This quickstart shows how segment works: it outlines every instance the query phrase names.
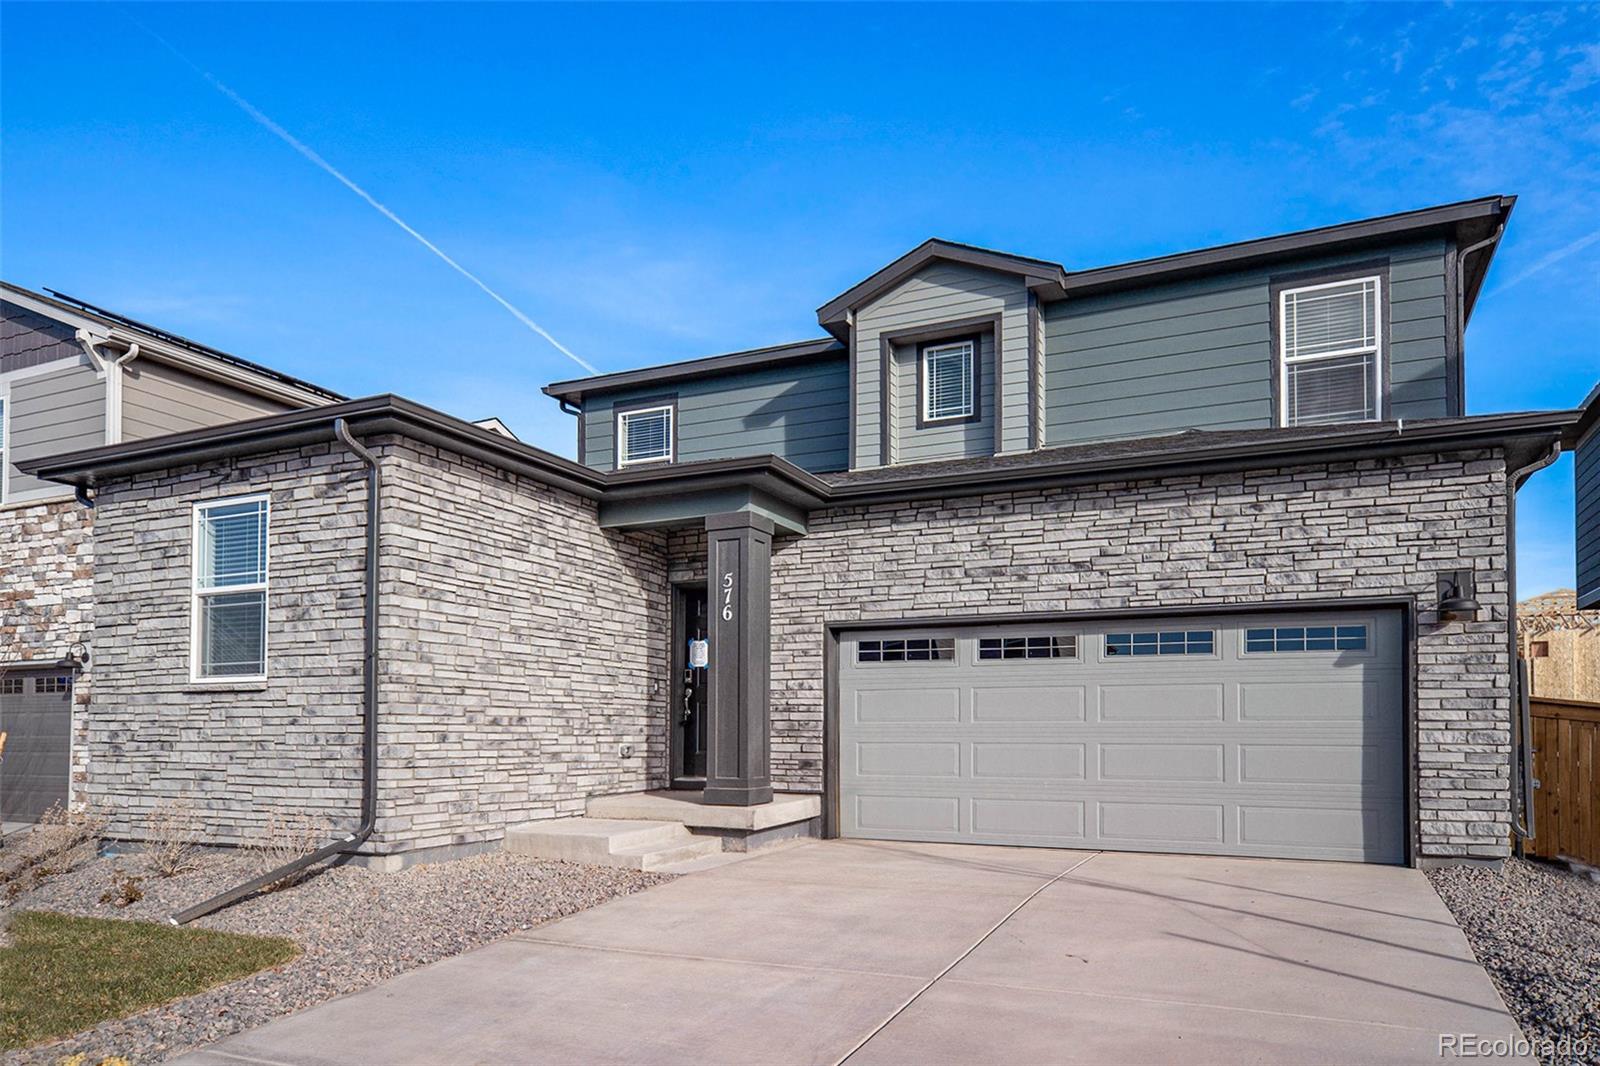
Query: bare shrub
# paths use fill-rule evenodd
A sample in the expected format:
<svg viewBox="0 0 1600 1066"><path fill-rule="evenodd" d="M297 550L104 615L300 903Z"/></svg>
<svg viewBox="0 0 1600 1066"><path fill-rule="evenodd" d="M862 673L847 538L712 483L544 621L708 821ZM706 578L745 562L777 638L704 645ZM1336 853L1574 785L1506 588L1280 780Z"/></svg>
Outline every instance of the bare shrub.
<svg viewBox="0 0 1600 1066"><path fill-rule="evenodd" d="M128 907L144 898L142 886L143 877L119 870L114 876L112 886L102 893L99 898L101 903L109 903L120 908Z"/></svg>
<svg viewBox="0 0 1600 1066"><path fill-rule="evenodd" d="M159 878L169 878L195 869L198 864L200 846L203 840L203 824L199 815L189 801L177 800L157 806L151 814L149 834L142 856L147 867Z"/></svg>
<svg viewBox="0 0 1600 1066"><path fill-rule="evenodd" d="M327 829L302 811L284 814L273 812L261 836L249 847L256 854L261 871L265 872L299 858L323 845L330 835ZM262 892L278 891L300 883L313 871L309 868L292 873L263 887Z"/></svg>
<svg viewBox="0 0 1600 1066"><path fill-rule="evenodd" d="M49 809L29 831L8 837L0 853L0 888L8 902L51 877L72 870L96 858L106 819L92 808L69 810L57 804Z"/></svg>

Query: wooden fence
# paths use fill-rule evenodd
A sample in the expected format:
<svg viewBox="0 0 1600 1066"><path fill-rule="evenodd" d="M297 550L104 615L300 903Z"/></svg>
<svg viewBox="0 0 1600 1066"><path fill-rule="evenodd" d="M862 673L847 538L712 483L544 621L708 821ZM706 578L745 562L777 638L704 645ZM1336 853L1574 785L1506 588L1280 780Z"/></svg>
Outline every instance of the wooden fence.
<svg viewBox="0 0 1600 1066"><path fill-rule="evenodd" d="M1534 775L1540 784L1535 793L1535 837L1527 843L1527 853L1544 858L1566 857L1593 866L1600 866L1600 703L1536 698L1530 700L1534 748Z"/></svg>

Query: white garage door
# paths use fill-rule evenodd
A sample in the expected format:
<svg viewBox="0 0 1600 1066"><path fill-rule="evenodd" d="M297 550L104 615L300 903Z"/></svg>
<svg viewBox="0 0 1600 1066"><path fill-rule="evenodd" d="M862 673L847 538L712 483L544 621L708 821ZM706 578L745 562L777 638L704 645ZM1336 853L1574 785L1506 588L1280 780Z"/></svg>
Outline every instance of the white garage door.
<svg viewBox="0 0 1600 1066"><path fill-rule="evenodd" d="M868 631L846 635L840 645L840 832L849 837L1403 862L1406 840L1401 618L1394 612L1341 612L993 627Z"/></svg>

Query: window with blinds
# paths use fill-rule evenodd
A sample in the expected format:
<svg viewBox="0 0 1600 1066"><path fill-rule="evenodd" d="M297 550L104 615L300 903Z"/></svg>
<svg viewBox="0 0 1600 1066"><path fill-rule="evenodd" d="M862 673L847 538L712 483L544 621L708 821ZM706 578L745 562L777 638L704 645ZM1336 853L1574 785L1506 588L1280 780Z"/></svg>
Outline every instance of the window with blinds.
<svg viewBox="0 0 1600 1066"><path fill-rule="evenodd" d="M976 346L972 340L957 343L930 345L922 353L923 419L928 422L972 417L976 406L974 367Z"/></svg>
<svg viewBox="0 0 1600 1066"><path fill-rule="evenodd" d="M623 412L619 414L617 435L619 444L618 466L640 463L670 461L673 455L673 407L669 404L661 406Z"/></svg>
<svg viewBox="0 0 1600 1066"><path fill-rule="evenodd" d="M196 505L194 522L193 675L196 680L264 678L266 674L266 639L268 499L264 496Z"/></svg>
<svg viewBox="0 0 1600 1066"><path fill-rule="evenodd" d="M1282 417L1285 426L1379 419L1381 415L1380 381L1381 377L1379 277L1370 277L1285 290L1280 295L1281 375Z"/></svg>

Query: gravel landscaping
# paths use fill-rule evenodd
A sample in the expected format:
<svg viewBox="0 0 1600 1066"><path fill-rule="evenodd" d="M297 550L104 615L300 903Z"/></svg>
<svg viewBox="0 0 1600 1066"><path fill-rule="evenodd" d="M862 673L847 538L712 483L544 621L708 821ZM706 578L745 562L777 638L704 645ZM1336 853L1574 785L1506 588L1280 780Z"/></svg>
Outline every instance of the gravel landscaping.
<svg viewBox="0 0 1600 1066"><path fill-rule="evenodd" d="M493 854L383 874L350 865L325 871L293 887L250 899L193 923L194 927L291 938L303 953L286 965L98 1027L62 1041L8 1054L6 1063L52 1064L82 1052L90 1063L118 1055L136 1064L152 1063L512 933L669 880L671 876ZM173 912L260 872L260 860L248 855L206 854L194 870L166 879L153 877L137 855L96 860L22 893L12 904L12 910L53 910L82 915L163 921ZM142 899L122 907L101 900L116 898L129 875L141 878Z"/></svg>
<svg viewBox="0 0 1600 1066"><path fill-rule="evenodd" d="M1559 1043L1564 1037L1570 1048L1586 1039L1589 1055L1545 1056L1547 1064L1590 1063L1600 1060L1600 882L1546 863L1513 858L1500 869L1462 866L1430 870L1428 876L1464 931L1472 947L1530 1041Z"/></svg>

